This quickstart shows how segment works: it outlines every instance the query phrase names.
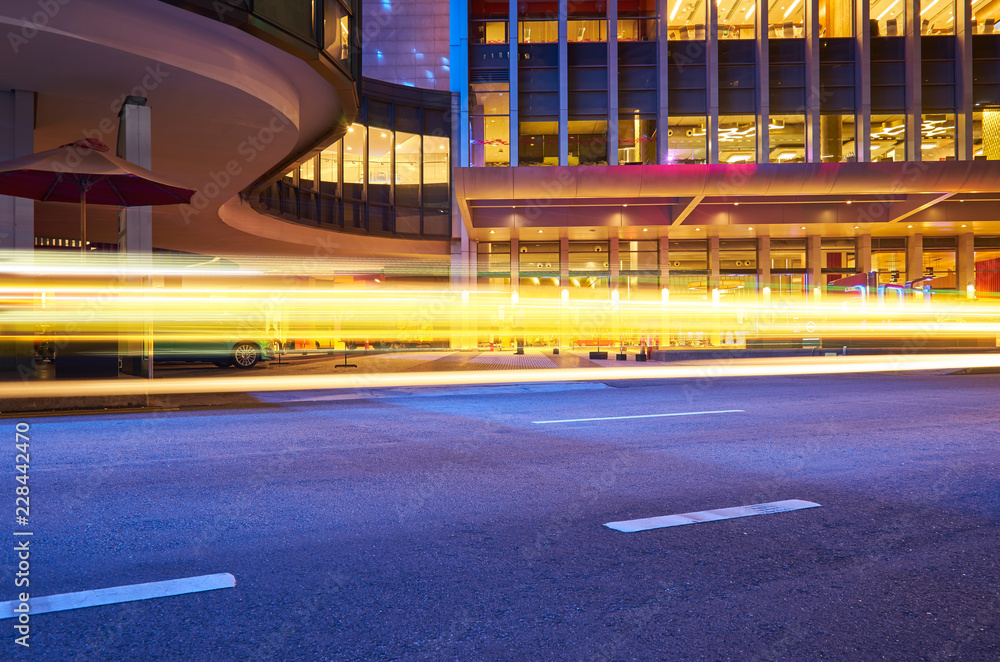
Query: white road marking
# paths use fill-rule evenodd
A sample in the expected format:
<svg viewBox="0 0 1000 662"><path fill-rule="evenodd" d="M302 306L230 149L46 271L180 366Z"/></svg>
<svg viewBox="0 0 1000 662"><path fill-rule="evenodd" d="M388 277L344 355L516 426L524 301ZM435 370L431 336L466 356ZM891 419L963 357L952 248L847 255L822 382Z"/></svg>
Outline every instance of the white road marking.
<svg viewBox="0 0 1000 662"><path fill-rule="evenodd" d="M658 414L636 415L609 417L603 417L538 421L533 421L534 424L546 424L563 423L580 422L601 421L665 417L686 416L731 413L739 413L746 410L717 410L715 411L687 412Z"/></svg>
<svg viewBox="0 0 1000 662"><path fill-rule="evenodd" d="M779 513L810 508L820 507L820 504L801 500L794 499L753 505L719 509L624 521L606 523L604 526L622 532L635 532L705 522L759 515Z"/></svg>
<svg viewBox="0 0 1000 662"><path fill-rule="evenodd" d="M28 601L29 611L31 615L171 596L234 587L236 578L228 572L210 575L122 586L32 598ZM13 610L22 603L16 600L0 603L0 619L13 618L20 615Z"/></svg>

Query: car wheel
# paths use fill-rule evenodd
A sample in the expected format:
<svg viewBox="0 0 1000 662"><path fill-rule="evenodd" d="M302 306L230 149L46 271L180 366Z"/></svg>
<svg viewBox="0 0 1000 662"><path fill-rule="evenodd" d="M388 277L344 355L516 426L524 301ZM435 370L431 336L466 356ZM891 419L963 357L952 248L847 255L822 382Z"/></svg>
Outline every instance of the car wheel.
<svg viewBox="0 0 1000 662"><path fill-rule="evenodd" d="M233 357L232 362L237 368L244 369L248 369L254 367L260 359L261 354L259 349L256 344L248 342L244 342L236 345L233 349Z"/></svg>

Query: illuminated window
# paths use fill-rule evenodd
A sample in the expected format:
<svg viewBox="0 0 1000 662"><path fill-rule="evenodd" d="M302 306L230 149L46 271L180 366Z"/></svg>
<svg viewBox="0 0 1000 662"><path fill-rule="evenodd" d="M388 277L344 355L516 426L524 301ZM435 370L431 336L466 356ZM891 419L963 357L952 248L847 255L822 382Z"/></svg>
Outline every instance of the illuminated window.
<svg viewBox="0 0 1000 662"><path fill-rule="evenodd" d="M921 119L921 161L936 161L955 160L957 147L956 138L956 122L954 114L924 114Z"/></svg>
<svg viewBox="0 0 1000 662"><path fill-rule="evenodd" d="M768 17L770 38L804 38L804 5L808 0L786 0L781 3L774 3L770 6Z"/></svg>
<svg viewBox="0 0 1000 662"><path fill-rule="evenodd" d="M955 33L955 5L954 0L921 0L920 21L922 35L950 35Z"/></svg>
<svg viewBox="0 0 1000 662"><path fill-rule="evenodd" d="M719 155L720 163L752 163L757 161L756 146L756 118L752 115L745 115L741 116L719 116Z"/></svg>
<svg viewBox="0 0 1000 662"><path fill-rule="evenodd" d="M509 121L509 83L502 83L472 83L470 93L470 160L472 166L510 166Z"/></svg>
<svg viewBox="0 0 1000 662"><path fill-rule="evenodd" d="M558 21L543 21L521 20L519 23L519 43L554 43L558 42Z"/></svg>
<svg viewBox="0 0 1000 662"><path fill-rule="evenodd" d="M311 189L314 188L315 178L315 159L309 159L309 160L301 164L299 168L299 188Z"/></svg>
<svg viewBox="0 0 1000 662"><path fill-rule="evenodd" d="M505 21L487 21L483 22L477 22L473 24L471 40L474 43L487 43L491 44L506 43L509 41L507 30L508 23Z"/></svg>
<svg viewBox="0 0 1000 662"><path fill-rule="evenodd" d="M800 163L805 161L805 115L771 115L769 125L769 163Z"/></svg>
<svg viewBox="0 0 1000 662"><path fill-rule="evenodd" d="M339 178L338 175L340 155L340 150L342 147L342 141L338 141L337 143L323 150L320 156L320 179L321 183L337 183Z"/></svg>
<svg viewBox="0 0 1000 662"><path fill-rule="evenodd" d="M905 8L908 0L870 0L870 14L871 28L873 36L905 36ZM877 35L875 32L877 27Z"/></svg>
<svg viewBox="0 0 1000 662"><path fill-rule="evenodd" d="M668 163L703 164L707 162L707 119L703 116L681 117L670 115L669 120L668 141Z"/></svg>
<svg viewBox="0 0 1000 662"><path fill-rule="evenodd" d="M569 42L602 42L607 41L607 20L569 20L567 23L567 38Z"/></svg>
<svg viewBox="0 0 1000 662"><path fill-rule="evenodd" d="M370 202L386 204L390 203L392 144L393 146L393 132L388 129L384 129L372 126L369 130L368 159L368 194Z"/></svg>
<svg viewBox="0 0 1000 662"><path fill-rule="evenodd" d="M526 121L519 124L519 165L526 166L558 166L559 147L558 140L558 123L554 121Z"/></svg>
<svg viewBox="0 0 1000 662"><path fill-rule="evenodd" d="M755 19L756 0L718 0L717 10L719 34L719 39L754 39L756 34ZM801 0L790 0L794 2Z"/></svg>
<svg viewBox="0 0 1000 662"><path fill-rule="evenodd" d="M619 121L619 131L618 160L619 164L655 164L657 159L656 126L656 120L651 118L643 118L638 113L632 116L622 116Z"/></svg>
<svg viewBox="0 0 1000 662"><path fill-rule="evenodd" d="M872 115L871 120L870 144L872 161L904 161L906 157L905 152L906 130L905 119L903 115Z"/></svg>
<svg viewBox="0 0 1000 662"><path fill-rule="evenodd" d="M985 108L973 113L973 155L975 160L1000 160L1000 108Z"/></svg>
<svg viewBox="0 0 1000 662"><path fill-rule="evenodd" d="M423 139L424 156L423 163L424 207L445 208L450 202L450 168L449 141L448 137L425 135Z"/></svg>
<svg viewBox="0 0 1000 662"><path fill-rule="evenodd" d="M414 207L419 205L420 168L421 160L421 137L416 134L400 131L396 131L395 158L395 188L396 204L401 206Z"/></svg>
<svg viewBox="0 0 1000 662"><path fill-rule="evenodd" d="M656 21L653 19L619 19L618 24L618 41L623 42L646 41L654 41L657 35L656 26Z"/></svg>
<svg viewBox="0 0 1000 662"><path fill-rule="evenodd" d="M1000 4L996 3L991 0L973 0L972 5L973 23L976 31L981 34L993 34L1000 31Z"/></svg>
<svg viewBox="0 0 1000 662"><path fill-rule="evenodd" d="M607 165L607 120L587 119L585 120L569 120L568 128L569 165Z"/></svg>
<svg viewBox="0 0 1000 662"><path fill-rule="evenodd" d="M364 160L366 127L359 124L353 124L349 129L343 140L344 150L343 155L344 181L344 194L347 199L363 200L364 180Z"/></svg>
<svg viewBox="0 0 1000 662"><path fill-rule="evenodd" d="M706 40L707 12L707 3L700 0L668 0L667 32L669 40Z"/></svg>
<svg viewBox="0 0 1000 662"><path fill-rule="evenodd" d="M819 0L819 14L820 38L854 37L854 3L841 0Z"/></svg>
<svg viewBox="0 0 1000 662"><path fill-rule="evenodd" d="M855 117L851 115L823 114L820 118L820 159L824 162L853 162L857 160L855 131L856 127Z"/></svg>

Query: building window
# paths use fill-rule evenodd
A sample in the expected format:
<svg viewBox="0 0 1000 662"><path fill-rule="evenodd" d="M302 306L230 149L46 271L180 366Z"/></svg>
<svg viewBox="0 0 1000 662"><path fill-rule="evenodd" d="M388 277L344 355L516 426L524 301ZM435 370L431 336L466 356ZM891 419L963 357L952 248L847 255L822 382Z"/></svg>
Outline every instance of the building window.
<svg viewBox="0 0 1000 662"><path fill-rule="evenodd" d="M1000 4L993 2L980 0L973 3L972 11L973 13L973 29L980 34L992 34L1000 32Z"/></svg>
<svg viewBox="0 0 1000 662"><path fill-rule="evenodd" d="M391 188L393 134L392 130L375 127L370 127L368 151L368 181L369 187L368 196L369 202L380 204L389 204Z"/></svg>
<svg viewBox="0 0 1000 662"><path fill-rule="evenodd" d="M973 113L973 152L975 160L1000 160L1000 108L985 108Z"/></svg>
<svg viewBox="0 0 1000 662"><path fill-rule="evenodd" d="M558 122L554 121L524 121L519 124L519 166L557 166L559 161Z"/></svg>
<svg viewBox="0 0 1000 662"><path fill-rule="evenodd" d="M671 115L668 120L669 124L668 137L668 163L703 164L707 162L707 120L705 116L679 117Z"/></svg>
<svg viewBox="0 0 1000 662"><path fill-rule="evenodd" d="M870 138L871 156L871 161L905 161L906 126L904 115L871 115L871 134Z"/></svg>
<svg viewBox="0 0 1000 662"><path fill-rule="evenodd" d="M344 141L339 141L334 145L328 147L322 151L319 158L320 168L320 184L321 192L328 195L337 195L338 191L340 152Z"/></svg>
<svg viewBox="0 0 1000 662"><path fill-rule="evenodd" d="M315 176L316 172L315 165L315 159L311 158L299 166L299 184L300 189L307 189L312 190L315 186Z"/></svg>
<svg viewBox="0 0 1000 662"><path fill-rule="evenodd" d="M856 238L850 238L822 238L821 243L821 269L827 284L855 273L856 269Z"/></svg>
<svg viewBox="0 0 1000 662"><path fill-rule="evenodd" d="M706 40L707 15L706 13L707 3L696 0L668 0L669 11L666 22L669 40Z"/></svg>
<svg viewBox="0 0 1000 662"><path fill-rule="evenodd" d="M423 203L425 208L446 209L450 203L450 169L449 138L444 136L424 135L423 140Z"/></svg>
<svg viewBox="0 0 1000 662"><path fill-rule="evenodd" d="M902 0L870 0L870 19L872 36L905 36L905 9L907 2Z"/></svg>
<svg viewBox="0 0 1000 662"><path fill-rule="evenodd" d="M619 19L618 24L618 42L655 41L657 37L656 23L655 19Z"/></svg>
<svg viewBox="0 0 1000 662"><path fill-rule="evenodd" d="M934 289L941 289L954 290L956 286L956 250L925 250L922 255L923 276L932 278L932 280L924 282L920 285L929 285Z"/></svg>
<svg viewBox="0 0 1000 662"><path fill-rule="evenodd" d="M591 20L569 20L567 23L567 40L570 42L607 42L607 21L602 19L593 19Z"/></svg>
<svg viewBox="0 0 1000 662"><path fill-rule="evenodd" d="M805 161L805 115L771 115L769 122L769 163L800 163Z"/></svg>
<svg viewBox="0 0 1000 662"><path fill-rule="evenodd" d="M508 21L478 21L473 24L470 40L472 43L489 44L509 43L509 38L507 32Z"/></svg>
<svg viewBox="0 0 1000 662"><path fill-rule="evenodd" d="M354 200L364 200L364 169L365 147L366 127L359 124L353 124L349 129L343 140L344 148L344 198Z"/></svg>
<svg viewBox="0 0 1000 662"><path fill-rule="evenodd" d="M773 3L768 13L769 31L769 38L803 38L805 34L805 23L804 4L813 0L787 0L783 3Z"/></svg>
<svg viewBox="0 0 1000 662"><path fill-rule="evenodd" d="M548 43L558 43L558 21L521 20L519 23L519 43L527 44Z"/></svg>
<svg viewBox="0 0 1000 662"><path fill-rule="evenodd" d="M470 104L470 161L473 166L510 166L509 83L502 83L475 83L471 85Z"/></svg>
<svg viewBox="0 0 1000 662"><path fill-rule="evenodd" d="M417 134L400 131L396 131L395 160L395 205L407 207L417 207L421 204L419 195L421 178L420 174L421 158L421 137Z"/></svg>
<svg viewBox="0 0 1000 662"><path fill-rule="evenodd" d="M656 120L652 118L645 118L637 113L631 116L623 116L619 118L618 147L618 163L622 165L633 164L655 164L657 160L656 125Z"/></svg>
<svg viewBox="0 0 1000 662"><path fill-rule="evenodd" d="M568 129L569 165L607 165L608 154L607 135L607 121L594 119L569 120Z"/></svg>
<svg viewBox="0 0 1000 662"><path fill-rule="evenodd" d="M754 39L756 35L755 16L756 0L718 0L718 38L723 39ZM798 0L790 0L794 3Z"/></svg>
<svg viewBox="0 0 1000 662"><path fill-rule="evenodd" d="M853 162L857 161L856 152L856 124L854 115L824 114L820 116L820 157L822 162Z"/></svg>
<svg viewBox="0 0 1000 662"><path fill-rule="evenodd" d="M843 0L819 0L819 14L820 38L854 37L854 3Z"/></svg>
<svg viewBox="0 0 1000 662"><path fill-rule="evenodd" d="M893 237L889 238L872 238L872 270L876 272L879 284L903 284L909 279L906 270L906 245L907 239L903 237Z"/></svg>
<svg viewBox="0 0 1000 662"><path fill-rule="evenodd" d="M669 242L668 255L669 267L671 274L675 272L686 274L707 274L708 266L708 248L706 240L673 240Z"/></svg>
<svg viewBox="0 0 1000 662"><path fill-rule="evenodd" d="M739 116L719 116L719 157L720 163L751 163L757 161L756 144L756 118L752 115L743 115Z"/></svg>
<svg viewBox="0 0 1000 662"><path fill-rule="evenodd" d="M921 161L940 161L955 160L957 147L956 138L956 127L955 114L926 114L922 116L921 131Z"/></svg>
<svg viewBox="0 0 1000 662"><path fill-rule="evenodd" d="M977 296L991 295L995 296L1000 294L1000 250L976 250L974 259L975 267L975 291Z"/></svg>
<svg viewBox="0 0 1000 662"><path fill-rule="evenodd" d="M951 35L955 33L955 5L954 0L921 0L920 21L922 35Z"/></svg>

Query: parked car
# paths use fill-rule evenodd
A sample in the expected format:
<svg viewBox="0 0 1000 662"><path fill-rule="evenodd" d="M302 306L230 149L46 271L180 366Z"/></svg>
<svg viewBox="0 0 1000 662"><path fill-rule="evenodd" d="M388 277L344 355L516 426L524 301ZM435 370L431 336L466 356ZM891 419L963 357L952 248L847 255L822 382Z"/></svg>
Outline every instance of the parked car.
<svg viewBox="0 0 1000 662"><path fill-rule="evenodd" d="M153 349L154 361L212 362L219 367L234 366L241 369L253 368L260 360L274 360L279 343L272 339L250 338L228 339L202 338L193 340L180 337L176 338L169 335L158 335L155 340Z"/></svg>

